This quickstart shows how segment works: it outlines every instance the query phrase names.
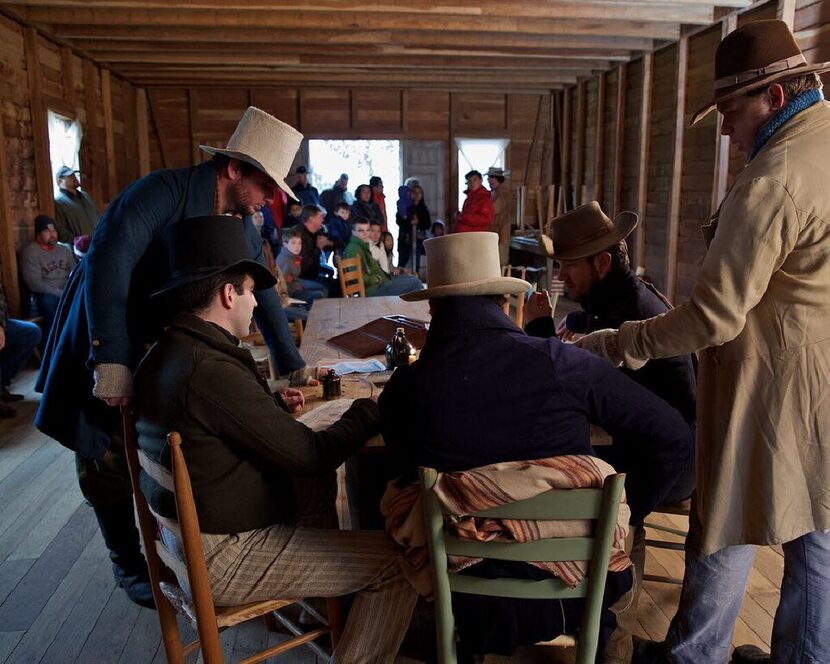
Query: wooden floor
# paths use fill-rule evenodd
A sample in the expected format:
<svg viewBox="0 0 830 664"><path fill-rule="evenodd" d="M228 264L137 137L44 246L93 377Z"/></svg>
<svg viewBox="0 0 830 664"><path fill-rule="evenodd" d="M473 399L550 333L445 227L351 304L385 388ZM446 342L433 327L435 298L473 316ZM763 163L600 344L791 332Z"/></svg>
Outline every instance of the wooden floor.
<svg viewBox="0 0 830 664"><path fill-rule="evenodd" d="M32 422L37 396L31 390L35 372L27 372L14 387L28 396L18 407L19 415L14 421L0 421L0 662L19 664L53 663L58 664L144 664L165 661L155 612L135 606L113 582L109 561L90 506L85 505L76 484L73 454L34 429ZM733 642L768 646L783 568L780 548L759 548ZM678 601L679 586L646 582L638 607L624 617L624 623L634 634L655 639L663 638ZM254 622L222 634L228 661L234 661L284 637L266 631L262 623ZM648 550L647 572L675 576L682 575L682 552ZM282 662L318 662L317 658L306 648L278 659ZM511 661L555 661L558 656L526 650ZM682 517L663 518L663 523L685 527ZM508 662L508 658L488 658L488 662ZM401 656L399 662L424 661Z"/></svg>

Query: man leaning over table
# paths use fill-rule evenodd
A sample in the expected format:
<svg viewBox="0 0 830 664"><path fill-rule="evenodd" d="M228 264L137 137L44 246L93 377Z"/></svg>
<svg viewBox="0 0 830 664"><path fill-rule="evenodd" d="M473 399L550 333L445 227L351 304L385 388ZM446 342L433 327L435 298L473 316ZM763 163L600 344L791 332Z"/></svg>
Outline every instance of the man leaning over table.
<svg viewBox="0 0 830 664"><path fill-rule="evenodd" d="M830 168L826 154L830 139L830 105L823 98L817 73L830 70L830 63L808 65L786 23L776 20L749 22L723 39L715 56L715 93L713 102L693 116L693 124L716 106L723 118L722 131L748 159L709 226L703 227L708 249L690 300L661 316L588 335L579 342L585 348L603 347L612 361L634 362L700 351L697 447L697 488L686 546L686 569L679 607L663 644L637 643L634 662L726 662L756 545L782 544L784 563L781 598L774 618L770 656L751 645L735 649L732 662L794 662L814 664L830 662L830 500L830 278Z"/></svg>
<svg viewBox="0 0 830 664"><path fill-rule="evenodd" d="M295 389L273 396L248 351L238 347L239 337L246 335L255 305L254 290L273 287L275 279L265 267L250 259L241 225L228 229L222 216L182 220L169 228L172 277L158 294L175 314L159 341L149 350L136 373L135 415L139 446L162 465L171 466L167 432L178 430L191 478L214 601L221 606L286 597L336 597L356 592L345 629L333 656L337 664L392 663L409 624L416 597L401 572L398 547L382 532L322 530L302 525L319 518L293 490L292 480L317 478L333 471L378 431L377 405L369 399L357 399L337 423L316 433L290 416L303 405L302 394ZM176 519L172 495L142 473L141 485L152 507L163 516ZM176 538L167 530L164 539Z"/></svg>

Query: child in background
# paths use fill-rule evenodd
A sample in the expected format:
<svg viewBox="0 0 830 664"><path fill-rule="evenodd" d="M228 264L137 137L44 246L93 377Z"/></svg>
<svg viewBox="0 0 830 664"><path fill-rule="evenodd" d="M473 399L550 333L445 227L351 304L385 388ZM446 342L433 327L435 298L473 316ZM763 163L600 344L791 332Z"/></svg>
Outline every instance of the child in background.
<svg viewBox="0 0 830 664"><path fill-rule="evenodd" d="M285 279L289 296L296 299L303 300L307 303L309 309L316 298L328 297L325 286L317 282L300 278L302 260L301 258L302 242L299 229L292 229L283 233L283 249L277 258L278 265Z"/></svg>

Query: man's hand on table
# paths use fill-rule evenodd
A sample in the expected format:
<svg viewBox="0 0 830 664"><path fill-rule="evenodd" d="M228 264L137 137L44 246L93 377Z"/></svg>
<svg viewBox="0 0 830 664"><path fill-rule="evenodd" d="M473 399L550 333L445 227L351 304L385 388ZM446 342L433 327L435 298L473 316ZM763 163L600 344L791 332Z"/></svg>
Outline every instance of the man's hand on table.
<svg viewBox="0 0 830 664"><path fill-rule="evenodd" d="M285 388L280 394L283 400L292 414L299 412L305 404L305 395L300 390L293 388Z"/></svg>

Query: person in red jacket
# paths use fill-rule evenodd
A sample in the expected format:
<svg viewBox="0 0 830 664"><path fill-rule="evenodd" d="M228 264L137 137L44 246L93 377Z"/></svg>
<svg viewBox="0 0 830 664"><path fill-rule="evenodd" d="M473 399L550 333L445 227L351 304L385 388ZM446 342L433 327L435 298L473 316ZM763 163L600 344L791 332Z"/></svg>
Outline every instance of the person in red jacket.
<svg viewBox="0 0 830 664"><path fill-rule="evenodd" d="M481 173L475 169L465 175L467 186L466 197L461 212L456 214L455 219L454 232L489 231L494 221L494 210L489 191L483 186Z"/></svg>

